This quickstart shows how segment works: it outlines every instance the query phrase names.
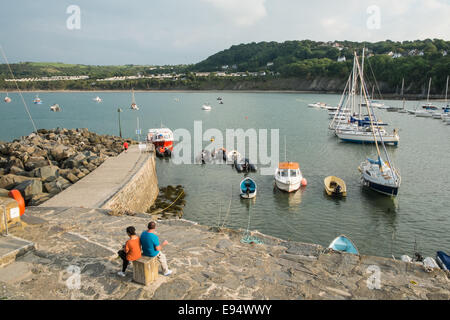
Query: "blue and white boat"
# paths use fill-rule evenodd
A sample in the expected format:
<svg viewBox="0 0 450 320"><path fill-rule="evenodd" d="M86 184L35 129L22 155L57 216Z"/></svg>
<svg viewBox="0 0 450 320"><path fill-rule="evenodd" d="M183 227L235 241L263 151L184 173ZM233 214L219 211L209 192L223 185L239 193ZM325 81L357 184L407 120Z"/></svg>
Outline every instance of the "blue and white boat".
<svg viewBox="0 0 450 320"><path fill-rule="evenodd" d="M374 160L367 158L359 167L361 174L361 181L362 185L380 193L391 196L397 196L399 187L401 182L401 178L399 174L394 167L392 170L389 163L382 160L379 155L378 160Z"/></svg>
<svg viewBox="0 0 450 320"><path fill-rule="evenodd" d="M438 251L436 256L436 260L439 266L444 270L450 270L450 256L441 251Z"/></svg>
<svg viewBox="0 0 450 320"><path fill-rule="evenodd" d="M257 186L255 182L255 181L250 178L246 178L241 181L240 186L241 193L240 196L245 199L250 199L255 197L257 193Z"/></svg>
<svg viewBox="0 0 450 320"><path fill-rule="evenodd" d="M328 248L338 251L354 254L359 255L359 252L356 246L349 238L344 235L340 235L340 236L334 239L330 244Z"/></svg>
<svg viewBox="0 0 450 320"><path fill-rule="evenodd" d="M35 98L33 101L34 104L42 104L42 102L40 98L39 98L37 94Z"/></svg>

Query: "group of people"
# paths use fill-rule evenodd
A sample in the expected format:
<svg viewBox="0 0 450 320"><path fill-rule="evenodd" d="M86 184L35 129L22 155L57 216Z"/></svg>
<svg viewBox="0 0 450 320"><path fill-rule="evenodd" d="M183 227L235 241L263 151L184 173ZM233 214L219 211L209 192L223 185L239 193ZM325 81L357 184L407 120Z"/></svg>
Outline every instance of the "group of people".
<svg viewBox="0 0 450 320"><path fill-rule="evenodd" d="M125 277L125 272L130 262L137 260L142 256L155 257L159 260L165 276L169 276L173 271L168 268L166 256L161 252L162 248L168 244L167 239L160 245L158 236L155 234L156 224L153 220L148 225L148 230L142 232L141 237L137 236L135 227L131 226L126 228L126 232L130 239L126 243L118 253L119 257L123 260L122 271L118 272L118 276Z"/></svg>

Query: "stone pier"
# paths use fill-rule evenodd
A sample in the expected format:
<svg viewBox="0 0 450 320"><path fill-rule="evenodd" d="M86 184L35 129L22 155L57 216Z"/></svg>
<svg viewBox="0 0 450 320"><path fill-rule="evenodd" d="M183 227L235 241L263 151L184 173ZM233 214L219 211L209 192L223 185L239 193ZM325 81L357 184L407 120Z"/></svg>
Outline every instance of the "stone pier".
<svg viewBox="0 0 450 320"><path fill-rule="evenodd" d="M41 207L70 207L93 208L103 208L121 212L145 212L154 202L159 192L156 172L155 155L151 144L147 152L141 152L137 145L132 145L127 152L123 152L116 157L109 158L100 166L94 171L76 183L42 204Z"/></svg>

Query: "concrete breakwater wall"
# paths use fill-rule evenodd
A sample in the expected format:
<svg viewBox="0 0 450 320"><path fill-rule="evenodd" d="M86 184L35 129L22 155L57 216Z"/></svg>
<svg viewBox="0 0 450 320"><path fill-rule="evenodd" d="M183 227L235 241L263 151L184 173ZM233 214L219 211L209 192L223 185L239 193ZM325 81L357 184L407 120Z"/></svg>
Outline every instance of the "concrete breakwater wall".
<svg viewBox="0 0 450 320"><path fill-rule="evenodd" d="M153 204L158 195L159 191L156 170L155 157L153 152L150 152L146 160L141 163L140 166L131 178L123 184L118 191L101 206L103 208L112 210L116 212L146 212Z"/></svg>

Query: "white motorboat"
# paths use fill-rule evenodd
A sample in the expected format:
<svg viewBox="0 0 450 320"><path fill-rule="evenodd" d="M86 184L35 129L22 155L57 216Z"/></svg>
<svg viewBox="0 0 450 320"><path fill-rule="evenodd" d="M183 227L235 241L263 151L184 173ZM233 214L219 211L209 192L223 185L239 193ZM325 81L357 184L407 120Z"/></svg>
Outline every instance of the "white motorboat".
<svg viewBox="0 0 450 320"><path fill-rule="evenodd" d="M61 106L60 108L59 104L55 104L51 106L50 105L50 110L54 112L60 112L61 110Z"/></svg>
<svg viewBox="0 0 450 320"><path fill-rule="evenodd" d="M94 101L98 103L102 102L102 100L98 95L97 97L93 99Z"/></svg>
<svg viewBox="0 0 450 320"><path fill-rule="evenodd" d="M280 162L275 172L275 183L278 189L288 192L293 192L297 190L302 186L306 186L307 183L305 178L303 178L300 168L299 163L295 162Z"/></svg>
<svg viewBox="0 0 450 320"><path fill-rule="evenodd" d="M206 103L202 105L202 110L209 111L212 109L211 105L208 103Z"/></svg>

